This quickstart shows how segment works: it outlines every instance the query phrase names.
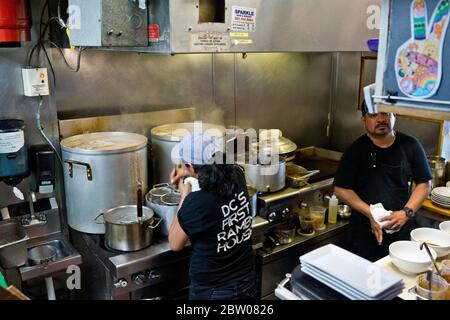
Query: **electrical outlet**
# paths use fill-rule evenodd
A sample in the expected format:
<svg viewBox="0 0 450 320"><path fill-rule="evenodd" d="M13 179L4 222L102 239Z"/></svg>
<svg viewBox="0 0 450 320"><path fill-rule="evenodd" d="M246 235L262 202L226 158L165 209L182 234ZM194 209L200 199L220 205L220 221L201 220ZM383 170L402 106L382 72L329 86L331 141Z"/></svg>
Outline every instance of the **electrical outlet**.
<svg viewBox="0 0 450 320"><path fill-rule="evenodd" d="M24 93L24 95L30 97L42 96L49 95L49 86L47 68L23 68L22 70Z"/></svg>

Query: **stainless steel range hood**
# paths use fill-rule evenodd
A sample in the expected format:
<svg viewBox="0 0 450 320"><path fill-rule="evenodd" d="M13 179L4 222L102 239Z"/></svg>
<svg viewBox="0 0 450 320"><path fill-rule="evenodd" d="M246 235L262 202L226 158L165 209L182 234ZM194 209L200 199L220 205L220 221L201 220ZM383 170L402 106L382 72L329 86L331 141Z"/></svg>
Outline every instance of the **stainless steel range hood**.
<svg viewBox="0 0 450 320"><path fill-rule="evenodd" d="M349 51L368 51L367 40L378 37L381 0L146 0L69 0L69 9L71 20L71 44L77 46L97 47L101 49L170 54L220 52L326 52Z"/></svg>
<svg viewBox="0 0 450 320"><path fill-rule="evenodd" d="M149 47L139 51L170 54L177 53L230 52L324 52L347 51L368 51L366 43L368 39L378 37L380 6L381 0L149 0Z"/></svg>

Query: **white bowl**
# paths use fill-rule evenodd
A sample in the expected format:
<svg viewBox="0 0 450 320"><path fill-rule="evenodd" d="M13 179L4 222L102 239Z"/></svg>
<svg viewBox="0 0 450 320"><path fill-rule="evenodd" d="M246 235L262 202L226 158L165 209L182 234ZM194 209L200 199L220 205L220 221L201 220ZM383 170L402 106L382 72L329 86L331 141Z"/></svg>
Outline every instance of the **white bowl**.
<svg viewBox="0 0 450 320"><path fill-rule="evenodd" d="M449 234L450 234L450 221L444 221L439 224L439 228L440 230L445 232Z"/></svg>
<svg viewBox="0 0 450 320"><path fill-rule="evenodd" d="M442 257L448 255L450 252L450 235L443 231L437 229L429 228L417 228L412 231L410 235L412 240L420 243L422 242L426 242L431 246L429 247L436 251L438 257Z"/></svg>
<svg viewBox="0 0 450 320"><path fill-rule="evenodd" d="M392 243L389 247L389 255L393 263L398 269L404 273L409 274L416 274L424 272L429 268L432 262L425 248L422 250L420 250L420 243L412 241L399 241ZM435 260L438 254L430 247L430 252Z"/></svg>

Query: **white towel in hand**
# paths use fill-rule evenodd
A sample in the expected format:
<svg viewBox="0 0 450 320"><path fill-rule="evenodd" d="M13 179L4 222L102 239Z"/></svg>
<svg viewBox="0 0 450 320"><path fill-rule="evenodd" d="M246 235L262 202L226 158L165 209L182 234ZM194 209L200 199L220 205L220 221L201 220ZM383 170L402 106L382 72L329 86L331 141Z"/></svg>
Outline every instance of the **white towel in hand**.
<svg viewBox="0 0 450 320"><path fill-rule="evenodd" d="M184 183L186 184L187 183L191 184L192 189L190 190L193 192L195 192L201 190L198 179L197 179L193 177L188 177L184 179Z"/></svg>
<svg viewBox="0 0 450 320"><path fill-rule="evenodd" d="M387 221L382 221L380 220L392 214L392 211L389 211L385 209L382 203L378 203L374 205L370 205L370 211L372 216L379 225L383 228L387 223ZM399 230L391 230L385 229L386 233L391 234L396 232Z"/></svg>

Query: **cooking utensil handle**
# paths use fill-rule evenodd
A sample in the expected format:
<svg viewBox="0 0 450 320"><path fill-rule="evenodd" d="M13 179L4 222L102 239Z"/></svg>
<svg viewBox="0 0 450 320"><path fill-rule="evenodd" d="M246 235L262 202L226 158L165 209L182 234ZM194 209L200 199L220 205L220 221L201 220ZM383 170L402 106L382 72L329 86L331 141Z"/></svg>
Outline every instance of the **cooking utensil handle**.
<svg viewBox="0 0 450 320"><path fill-rule="evenodd" d="M438 268L435 260L432 255L428 245L426 242L422 242L420 246L421 251L422 250L424 246L426 250L436 270L439 276L441 276L441 274L439 268Z"/></svg>
<svg viewBox="0 0 450 320"><path fill-rule="evenodd" d="M92 169L90 165L90 164L78 161L72 160L65 160L63 161L69 165L69 175L72 179L73 177L73 165L78 165L86 167L86 169L87 177L88 181L92 181L93 179Z"/></svg>
<svg viewBox="0 0 450 320"><path fill-rule="evenodd" d="M98 222L98 219L99 217L105 215L102 213L98 215L94 220L95 223L98 224L105 224L104 220L103 222Z"/></svg>
<svg viewBox="0 0 450 320"><path fill-rule="evenodd" d="M154 218L153 223L151 224L148 224L147 227L149 229L154 229L158 227L161 223L164 220L161 218ZM156 220L157 221L156 224L153 224Z"/></svg>
<svg viewBox="0 0 450 320"><path fill-rule="evenodd" d="M308 178L320 172L320 170L311 170L313 171L309 171L305 176L302 176L302 178Z"/></svg>
<svg viewBox="0 0 450 320"><path fill-rule="evenodd" d="M170 187L170 184L168 183L161 183L153 185L153 188L164 187Z"/></svg>
<svg viewBox="0 0 450 320"><path fill-rule="evenodd" d="M141 219L143 215L143 207L142 190L142 185L140 182L137 187L137 215L138 219Z"/></svg>

